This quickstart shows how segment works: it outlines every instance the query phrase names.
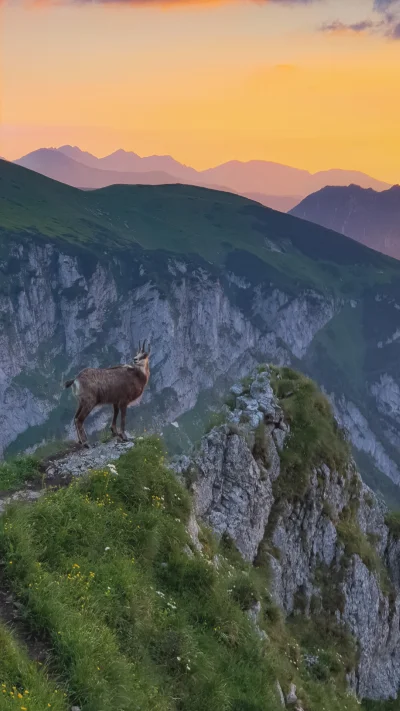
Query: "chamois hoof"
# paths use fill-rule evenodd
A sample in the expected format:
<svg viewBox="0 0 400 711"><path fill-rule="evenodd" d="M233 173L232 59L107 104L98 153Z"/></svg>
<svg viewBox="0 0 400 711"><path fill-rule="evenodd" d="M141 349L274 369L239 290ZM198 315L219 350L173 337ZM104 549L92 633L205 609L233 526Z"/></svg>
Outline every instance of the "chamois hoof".
<svg viewBox="0 0 400 711"><path fill-rule="evenodd" d="M91 444L90 446L89 442L84 442L83 444L82 442L82 447L86 449L90 449L91 448Z"/></svg>
<svg viewBox="0 0 400 711"><path fill-rule="evenodd" d="M126 442L128 441L128 437L123 433L119 433L118 436L120 441L122 442Z"/></svg>

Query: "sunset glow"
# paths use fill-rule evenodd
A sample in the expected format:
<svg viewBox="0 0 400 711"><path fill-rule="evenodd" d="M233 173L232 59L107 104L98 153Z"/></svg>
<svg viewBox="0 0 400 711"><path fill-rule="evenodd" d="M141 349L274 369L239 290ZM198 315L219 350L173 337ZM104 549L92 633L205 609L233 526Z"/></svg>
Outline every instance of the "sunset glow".
<svg viewBox="0 0 400 711"><path fill-rule="evenodd" d="M73 3L69 4L6 2L2 6L2 43L0 155L13 160L41 146L58 146L69 142L100 156L121 147L141 154L172 154L176 159L201 169L232 159L267 159L314 171L336 167L361 170L390 183L400 182L400 133L397 126L400 113L400 42L394 38L395 26L388 31L378 5L366 0L318 0L308 3L259 2L141 3Z"/></svg>

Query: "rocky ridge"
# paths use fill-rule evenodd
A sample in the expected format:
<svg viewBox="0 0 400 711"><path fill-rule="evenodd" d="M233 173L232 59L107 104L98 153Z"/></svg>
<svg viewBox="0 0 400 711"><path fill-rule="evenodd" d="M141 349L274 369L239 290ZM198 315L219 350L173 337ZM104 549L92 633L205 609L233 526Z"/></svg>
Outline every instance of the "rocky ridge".
<svg viewBox="0 0 400 711"><path fill-rule="evenodd" d="M228 535L246 560L259 564L260 559L267 560L271 573L271 590L274 600L286 615L322 615L352 634L358 646L357 665L348 675L350 686L360 698L379 699L397 698L400 682L400 542L387 525L387 508L363 482L351 459L344 472L339 472L322 463L312 470L303 497L285 497L279 494L279 478L283 476L280 452L290 445L291 431L271 386L271 370L254 374L250 387L236 386L231 390L235 400L234 409L225 408L226 422L205 435L193 456L177 459L173 466L178 475L191 482L196 517L206 521L219 536ZM264 437L261 457L258 439L261 431Z"/></svg>

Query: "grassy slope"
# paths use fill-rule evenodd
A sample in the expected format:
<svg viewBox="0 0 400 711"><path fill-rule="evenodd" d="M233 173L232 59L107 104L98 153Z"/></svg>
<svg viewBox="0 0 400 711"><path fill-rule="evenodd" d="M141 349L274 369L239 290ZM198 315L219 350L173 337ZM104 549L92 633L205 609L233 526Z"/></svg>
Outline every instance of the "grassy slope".
<svg viewBox="0 0 400 711"><path fill-rule="evenodd" d="M67 708L75 702L85 711L127 710L156 711L277 711L281 708L276 689L277 678L285 690L294 681L306 711L355 711L357 703L345 693L344 669L340 662L342 650L334 636L324 639L311 623L284 625L268 594L268 573L265 568L249 569L226 542L219 547L220 565L216 570L211 561L218 548L209 533L203 531L204 554L189 557L183 548L190 543L184 530L189 510L188 496L165 466L159 442L148 438L117 462L117 476L106 468L65 489L47 496L30 508L15 505L1 521L0 551L5 563L5 574L23 608L29 624L48 639L50 670L59 680L60 693L67 693ZM16 657L8 663L6 676L0 661L0 670L9 686L23 687L34 682ZM260 622L271 640L266 643L259 639L244 612L255 599L261 599L263 611ZM303 655L326 642L318 665L309 672ZM51 683L42 675L35 683L48 685L43 693L52 695ZM4 701L0 698L0 711L17 708ZM24 704L29 711L42 711L45 706ZM63 696L55 709L63 710Z"/></svg>
<svg viewBox="0 0 400 711"><path fill-rule="evenodd" d="M188 186L115 186L95 191L80 191L4 161L0 161L0 229L5 233L33 233L67 244L96 249L117 249L137 245L150 250L161 249L180 254L194 253L216 264L223 264L229 253L238 250L252 254L271 266L284 280L358 294L369 283L386 282L396 275L400 276L400 268L396 262L328 230L269 209L236 195ZM281 250L271 252L271 243Z"/></svg>

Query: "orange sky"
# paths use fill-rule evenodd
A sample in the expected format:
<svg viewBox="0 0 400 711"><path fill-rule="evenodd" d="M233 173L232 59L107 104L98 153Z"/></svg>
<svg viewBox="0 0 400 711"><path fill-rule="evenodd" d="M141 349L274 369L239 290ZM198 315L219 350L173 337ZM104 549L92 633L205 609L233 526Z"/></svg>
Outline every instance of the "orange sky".
<svg viewBox="0 0 400 711"><path fill-rule="evenodd" d="M381 15L372 12L372 0L324 0L291 6L281 2L226 2L221 5L182 4L174 9L159 7L102 7L98 3L27 8L23 2L3 0L2 9L0 154L12 160L38 147L72 143L101 156L120 147L142 154L167 153L200 169L234 158L272 160L315 171L335 167L360 169L389 182L400 182L400 42L386 38L380 31L362 33L351 31L330 33L318 31L322 24L339 21L348 25L368 19L379 22Z"/></svg>

